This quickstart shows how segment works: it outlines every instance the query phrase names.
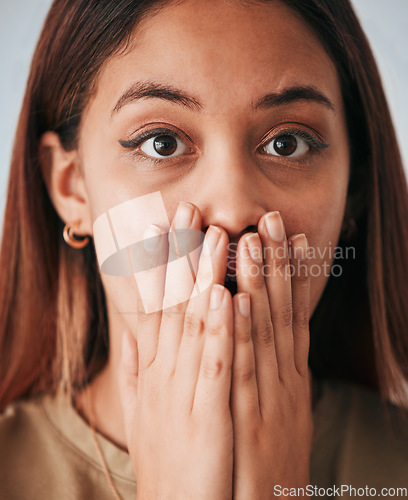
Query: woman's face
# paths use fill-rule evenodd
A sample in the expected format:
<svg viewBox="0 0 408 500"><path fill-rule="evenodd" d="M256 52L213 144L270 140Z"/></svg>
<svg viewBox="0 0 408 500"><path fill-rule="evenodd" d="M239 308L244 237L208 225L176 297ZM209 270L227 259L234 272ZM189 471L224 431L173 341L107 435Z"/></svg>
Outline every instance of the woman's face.
<svg viewBox="0 0 408 500"><path fill-rule="evenodd" d="M288 237L295 233L305 233L312 251L311 309L315 308L326 284L344 213L349 173L349 152L343 104L338 76L334 65L317 38L298 15L278 1L245 6L237 2L188 0L168 5L138 26L131 50L106 62L98 80L97 91L84 113L80 135L79 153L83 167L91 221L114 206L149 193L160 191L170 222L181 199L195 204L201 211L204 231L210 224L222 226L227 232L231 243L236 243L242 234L255 229L264 212L280 210ZM109 308L117 312L128 310L135 298L132 279L102 275ZM154 139L163 134L173 137L164 145ZM290 130L291 137L275 140ZM149 138L145 134L160 128ZM134 321L129 315L123 321ZM321 143L330 145L320 149Z"/></svg>

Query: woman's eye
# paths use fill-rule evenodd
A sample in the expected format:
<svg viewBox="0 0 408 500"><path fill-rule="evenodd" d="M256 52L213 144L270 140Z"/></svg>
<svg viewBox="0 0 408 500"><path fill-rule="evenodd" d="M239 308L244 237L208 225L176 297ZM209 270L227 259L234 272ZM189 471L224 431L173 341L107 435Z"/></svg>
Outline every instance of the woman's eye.
<svg viewBox="0 0 408 500"><path fill-rule="evenodd" d="M268 154L277 156L292 157L298 157L303 155L309 151L311 147L307 140L303 138L292 135L287 134L283 134L274 138L262 148Z"/></svg>
<svg viewBox="0 0 408 500"><path fill-rule="evenodd" d="M166 134L161 135L157 135L146 140L139 146L140 150L147 155L154 158L172 157L180 155L185 153L188 148L181 140L176 137L172 135Z"/></svg>

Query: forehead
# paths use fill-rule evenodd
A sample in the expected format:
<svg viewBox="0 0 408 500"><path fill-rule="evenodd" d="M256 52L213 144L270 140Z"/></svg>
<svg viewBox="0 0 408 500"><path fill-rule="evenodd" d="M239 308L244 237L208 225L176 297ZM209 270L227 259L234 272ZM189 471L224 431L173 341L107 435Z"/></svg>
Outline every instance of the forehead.
<svg viewBox="0 0 408 500"><path fill-rule="evenodd" d="M111 104L132 82L144 80L160 82L189 90L210 108L219 109L220 105L243 105L249 99L253 100L266 91L278 91L290 85L308 85L316 87L326 94L330 100L340 107L341 96L336 68L318 38L299 15L280 1L243 3L235 0L186 0L178 3L171 2L151 16L144 19L136 28L131 47L124 55L114 57L103 66L98 83L98 93L105 103Z"/></svg>

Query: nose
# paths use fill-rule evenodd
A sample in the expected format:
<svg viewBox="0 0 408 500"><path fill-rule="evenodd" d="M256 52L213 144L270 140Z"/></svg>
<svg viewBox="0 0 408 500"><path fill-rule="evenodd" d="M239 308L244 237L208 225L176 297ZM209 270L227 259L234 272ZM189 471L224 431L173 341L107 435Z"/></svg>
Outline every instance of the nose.
<svg viewBox="0 0 408 500"><path fill-rule="evenodd" d="M265 178L256 166L252 164L250 159L246 158L242 155L233 154L227 152L202 161L203 163L200 167L200 191L194 197L202 215L204 228L211 224L223 227L227 232L231 241L237 240L240 235L248 231L256 231L258 222L261 217L267 210L267 199L263 199L265 191Z"/></svg>

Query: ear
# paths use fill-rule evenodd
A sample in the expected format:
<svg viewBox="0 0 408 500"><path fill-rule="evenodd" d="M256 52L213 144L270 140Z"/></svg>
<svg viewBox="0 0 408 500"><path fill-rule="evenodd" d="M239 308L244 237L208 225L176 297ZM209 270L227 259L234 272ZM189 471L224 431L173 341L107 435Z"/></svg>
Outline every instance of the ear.
<svg viewBox="0 0 408 500"><path fill-rule="evenodd" d="M48 131L42 135L39 147L39 157L42 171L49 195L56 210L62 220L66 223L68 222L79 221L75 229L75 234L79 236L92 235L93 230L91 220L89 201L83 174L80 163L77 150L67 151L63 148L58 134Z"/></svg>

